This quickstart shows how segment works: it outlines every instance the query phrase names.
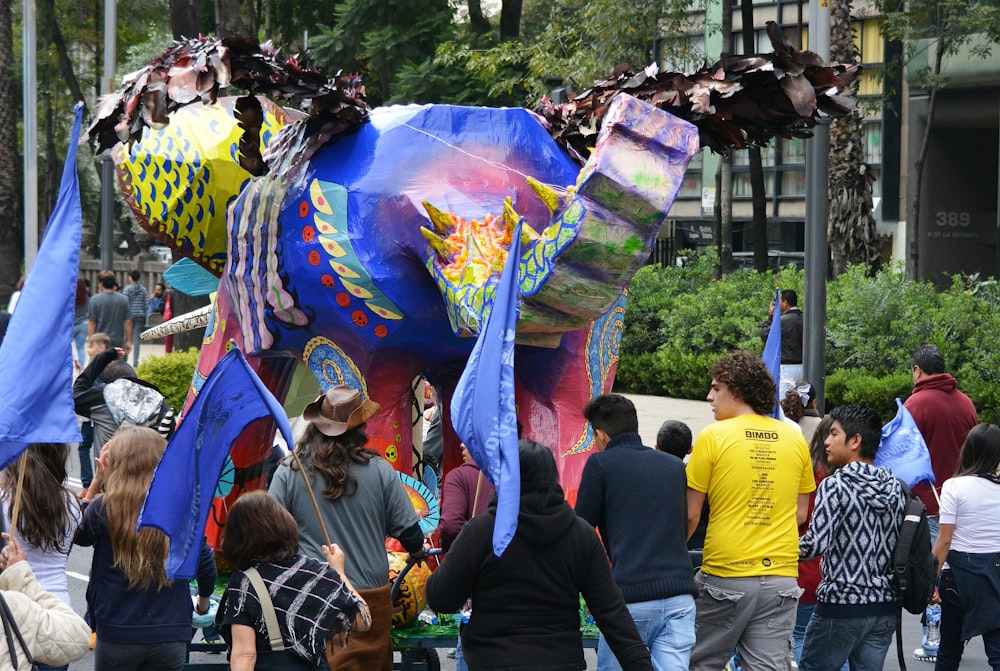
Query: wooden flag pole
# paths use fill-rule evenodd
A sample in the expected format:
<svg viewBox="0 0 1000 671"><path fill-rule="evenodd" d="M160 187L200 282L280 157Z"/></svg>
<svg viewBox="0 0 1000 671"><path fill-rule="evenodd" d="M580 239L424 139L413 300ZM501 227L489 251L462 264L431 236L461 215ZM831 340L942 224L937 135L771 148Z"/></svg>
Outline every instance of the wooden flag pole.
<svg viewBox="0 0 1000 671"><path fill-rule="evenodd" d="M27 459L27 450L21 454L20 459L17 483L12 502L11 516L10 533L12 538L17 527L17 524L22 495L23 481L25 475Z"/></svg>
<svg viewBox="0 0 1000 671"><path fill-rule="evenodd" d="M325 541L328 546L332 545L330 538L323 519L319 509L317 500L308 477L302 463L296 450L294 448L291 452L305 485L313 506L316 515L320 524Z"/></svg>

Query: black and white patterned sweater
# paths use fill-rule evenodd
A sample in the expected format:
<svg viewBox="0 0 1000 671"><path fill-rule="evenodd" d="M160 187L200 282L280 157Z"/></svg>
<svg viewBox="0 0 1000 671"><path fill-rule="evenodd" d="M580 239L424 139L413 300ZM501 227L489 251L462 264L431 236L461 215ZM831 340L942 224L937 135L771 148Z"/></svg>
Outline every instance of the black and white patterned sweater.
<svg viewBox="0 0 1000 671"><path fill-rule="evenodd" d="M904 508L904 498L898 482L889 470L861 462L852 462L822 481L817 491L814 509L808 530L800 539L800 561L820 556L822 579L817 591L817 614L833 617L861 617L888 611L887 606L897 601L892 586L891 560L897 541Z"/></svg>

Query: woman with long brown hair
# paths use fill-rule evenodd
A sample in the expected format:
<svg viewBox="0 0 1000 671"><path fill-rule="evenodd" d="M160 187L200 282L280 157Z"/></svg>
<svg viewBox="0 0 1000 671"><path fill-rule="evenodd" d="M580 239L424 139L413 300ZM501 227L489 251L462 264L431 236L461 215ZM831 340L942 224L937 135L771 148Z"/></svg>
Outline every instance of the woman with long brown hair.
<svg viewBox="0 0 1000 671"><path fill-rule="evenodd" d="M371 630L353 635L351 644L331 657L330 664L333 669L356 669L360 671L389 671L392 667L390 628L392 614L385 543L386 536L397 538L415 561L423 557L423 538L418 518L394 469L376 453L366 449L365 423L381 408L378 404L363 398L357 389L342 385L332 388L304 409L303 417L311 423L295 448L310 483L308 488L294 463L287 460L276 471L268 491L297 519L300 548L304 555L323 561L324 527L331 543L339 545L346 554L345 576L357 589L370 608L372 619ZM322 524L316 516L308 490L313 489L319 502Z"/></svg>
<svg viewBox="0 0 1000 671"><path fill-rule="evenodd" d="M65 568L74 533L79 525L82 512L75 496L63 486L67 477L66 463L70 450L69 444L47 444L39 443L30 445L23 455L0 473L0 495L2 499L4 527L10 529L15 494L18 488L19 470L24 459L24 476L21 483L19 513L14 536L24 548L30 565L40 584L48 591L60 597L63 602L70 605Z"/></svg>
<svg viewBox="0 0 1000 671"><path fill-rule="evenodd" d="M64 486L67 475L66 464L70 449L69 444L31 444L23 455L0 473L0 495L5 529L11 529L12 516L16 495L19 499L17 526L12 535L25 550L27 561L40 585L67 605L71 606L65 570L73 536L80 522L81 510L76 498ZM18 491L18 481L23 459L24 474ZM38 664L39 669L64 668Z"/></svg>
<svg viewBox="0 0 1000 671"><path fill-rule="evenodd" d="M136 532L137 521L156 467L167 443L155 430L143 427L127 426L121 428L106 445L97 461L96 481L103 486L104 493L89 504L75 538L76 544L94 547L90 581L87 591L88 608L97 639L95 650L95 671L181 670L185 663L187 644L192 635L192 602L187 582L183 580L169 581L165 570L169 539L160 531L146 526ZM199 613L206 613L217 574L212 550L203 541L198 572Z"/></svg>

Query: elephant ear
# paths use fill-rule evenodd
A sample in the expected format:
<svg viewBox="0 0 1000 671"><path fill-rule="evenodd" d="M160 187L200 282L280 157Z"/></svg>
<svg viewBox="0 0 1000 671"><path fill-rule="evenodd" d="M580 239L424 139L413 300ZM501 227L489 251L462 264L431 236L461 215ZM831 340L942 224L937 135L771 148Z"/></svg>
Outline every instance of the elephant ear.
<svg viewBox="0 0 1000 671"><path fill-rule="evenodd" d="M118 145L112 153L123 197L130 207L138 223L162 243L216 275L221 275L227 256L226 216L228 207L249 180L264 169L260 158L282 128L304 114L282 108L265 98L242 99L220 98L215 104L186 106L170 114L170 123L157 131L147 127L140 139L130 145Z"/></svg>

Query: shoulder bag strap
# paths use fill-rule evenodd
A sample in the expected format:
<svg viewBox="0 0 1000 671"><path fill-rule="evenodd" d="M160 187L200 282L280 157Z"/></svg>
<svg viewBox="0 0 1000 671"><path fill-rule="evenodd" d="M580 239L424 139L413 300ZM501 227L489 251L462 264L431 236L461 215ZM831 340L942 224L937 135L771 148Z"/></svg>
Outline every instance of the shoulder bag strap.
<svg viewBox="0 0 1000 671"><path fill-rule="evenodd" d="M15 637L20 645L29 664L32 669L36 668L34 660L26 643L7 604L5 599L0 594L0 618L2 618L10 657L14 669L18 668L18 662L13 638Z"/></svg>
<svg viewBox="0 0 1000 671"><path fill-rule="evenodd" d="M477 516L478 499L481 492L481 487L483 478L483 474L481 469L478 474L476 487L471 515L473 517Z"/></svg>
<svg viewBox="0 0 1000 671"><path fill-rule="evenodd" d="M270 645L272 651L280 651L285 649L274 607L269 592L258 571L254 566L244 571L259 599Z"/></svg>

